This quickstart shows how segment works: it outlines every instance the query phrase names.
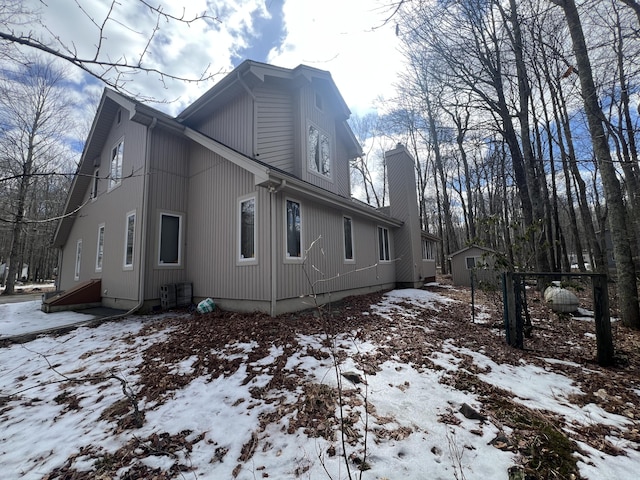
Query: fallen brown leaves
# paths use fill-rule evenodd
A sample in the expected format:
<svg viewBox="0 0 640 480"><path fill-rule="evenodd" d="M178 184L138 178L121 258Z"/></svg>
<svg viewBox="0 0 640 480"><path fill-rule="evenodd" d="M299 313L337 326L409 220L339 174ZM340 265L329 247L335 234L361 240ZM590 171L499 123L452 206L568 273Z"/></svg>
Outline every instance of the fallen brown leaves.
<svg viewBox="0 0 640 480"><path fill-rule="evenodd" d="M245 385L258 376L270 378L266 384L249 389L251 398L237 400L251 408L252 402L270 402L274 408L260 417L260 425L242 449L235 476L253 456L268 426L282 422L290 434L302 428L306 435L334 441L341 430L349 443L355 445L363 441L362 430L365 419L358 409L366 400L366 376L375 375L389 358L419 369L442 369L433 362L434 355L452 346L482 353L497 363L518 365L524 362L570 377L585 394L570 399L578 405L596 404L609 412L625 416L635 423L638 396L629 385L640 384L640 335L616 323L613 328L618 365L605 370L595 363L596 349L593 322L554 315L532 293L528 299L533 321L533 337L525 339L525 350L511 349L504 341L501 306L494 293L476 292L476 315L482 313L482 322L471 323L470 290L462 288L428 287L432 291L459 302L439 305L440 310L419 309L407 302L397 305L413 315L382 318L371 312L370 306L380 301L382 294L353 297L323 309L272 318L262 314L243 314L219 311L150 322L138 335L166 332L164 340L154 343L143 352L136 395L148 405L159 405L196 378L212 379L237 373L242 366L246 367ZM568 425L566 419L548 412L533 411L515 402L508 392L480 380L476 374L486 372L469 357L458 352L459 369L444 372L440 381L457 389L473 392L482 403L482 418L500 428L509 427L511 434L497 437L494 447L519 452L522 469L529 479L560 478L579 478L574 452L578 451L576 441L584 442L608 454L623 454L606 438L610 431L605 428ZM354 359L362 376L359 382L342 381L342 392L328 385L310 382L296 367L285 367L292 356L304 348L304 354L331 364L344 358L344 349L331 350L332 343L338 336L378 345L375 350L355 354ZM152 450L170 455L179 449L188 454L192 445L204 437L191 438L186 434L174 437L161 436L136 441L112 455L103 455L104 460L96 473L111 472L110 468L130 464L137 451ZM370 403L366 408L369 432L375 440L392 439L401 440L414 433L411 428L395 425L392 418L379 416ZM126 416L124 401L103 412L104 419L115 422L115 431L128 427L121 422ZM145 478L170 478L189 466L177 462L175 472L129 471L128 475L139 475ZM324 337L323 349L299 344L298 334ZM460 424L458 407L440 415L441 422L453 425ZM67 470L59 469L46 478L77 478L68 463ZM211 463L221 462L227 453L225 448L213 445ZM619 435L639 444L638 428L631 428ZM342 423L335 412L341 400L346 405ZM190 361L190 368L180 372L177 365ZM409 389L408 382L398 381L397 389ZM252 344L246 352L238 350L238 344ZM329 456L337 454L333 444L326 452ZM309 467L302 464L298 469L301 476ZM273 361L266 363L259 361L271 356ZM298 392L293 396L281 392ZM475 433L483 433L480 425Z"/></svg>

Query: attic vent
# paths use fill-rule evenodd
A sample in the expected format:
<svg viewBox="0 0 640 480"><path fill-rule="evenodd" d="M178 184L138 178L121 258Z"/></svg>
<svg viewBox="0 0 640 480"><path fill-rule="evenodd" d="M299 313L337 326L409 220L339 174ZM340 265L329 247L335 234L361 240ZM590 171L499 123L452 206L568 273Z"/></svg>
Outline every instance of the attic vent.
<svg viewBox="0 0 640 480"><path fill-rule="evenodd" d="M316 93L315 96L315 105L318 109L323 110L323 104L322 97L319 95L321 94Z"/></svg>
<svg viewBox="0 0 640 480"><path fill-rule="evenodd" d="M122 111L120 108L117 112L116 120L117 124L120 124L121 122L122 115Z"/></svg>

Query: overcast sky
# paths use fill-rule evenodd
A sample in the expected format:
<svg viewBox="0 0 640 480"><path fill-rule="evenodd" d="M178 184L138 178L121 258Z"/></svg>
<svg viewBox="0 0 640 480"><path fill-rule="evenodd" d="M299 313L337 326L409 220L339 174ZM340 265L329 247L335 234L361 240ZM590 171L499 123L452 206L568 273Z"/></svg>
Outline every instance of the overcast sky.
<svg viewBox="0 0 640 480"><path fill-rule="evenodd" d="M394 22L384 23L390 13L389 0L216 0L209 3L208 11L217 18L185 25L177 22L160 22L158 32L145 57L146 65L183 77L196 78L208 67L210 72L228 72L243 61L249 59L289 68L304 64L329 71L353 113L363 114L375 106L378 96L389 97L400 65ZM93 56L99 41L97 25L104 23L111 2L107 0L26 0L25 4L30 4L39 10L48 29L83 56ZM139 0L119 0L105 25L105 37L102 42L102 58L116 59L125 56L131 62L143 51L157 19ZM155 98L178 101L165 105L153 105L174 115L214 84L167 82L164 86L157 76L138 74L132 80L127 89ZM207 9L207 0L174 0L163 7L167 12L180 16L188 18ZM77 69L71 73L84 92L98 93L104 87ZM150 0L151 5L159 5L158 0ZM214 82L224 76L217 75Z"/></svg>

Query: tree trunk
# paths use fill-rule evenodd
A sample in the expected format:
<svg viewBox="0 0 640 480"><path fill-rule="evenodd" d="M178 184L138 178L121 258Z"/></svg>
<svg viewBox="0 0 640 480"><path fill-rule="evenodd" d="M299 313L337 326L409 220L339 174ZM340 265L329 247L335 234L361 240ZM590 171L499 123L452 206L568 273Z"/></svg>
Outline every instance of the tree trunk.
<svg viewBox="0 0 640 480"><path fill-rule="evenodd" d="M542 195L539 176L536 171L534 154L531 145L530 135L529 112L530 86L523 54L523 43L520 22L517 15L517 5L516 0L509 0L510 12L506 16L511 24L512 30L512 45L515 58L519 97L519 103L518 120L519 118L523 161L525 167L528 190L535 225L539 225L543 230L540 234L538 241L534 243L536 258L536 268L540 271L550 271L550 264L545 245L546 241L545 225L544 221L545 217L542 202Z"/></svg>
<svg viewBox="0 0 640 480"><path fill-rule="evenodd" d="M626 222L626 213L619 181L613 163L603 124L603 114L599 103L586 44L578 11L574 0L550 0L563 8L569 29L576 59L582 94L592 145L599 168L605 194L616 263L620 314L623 324L635 328L640 328L640 313L635 267L632 256Z"/></svg>
<svg viewBox="0 0 640 480"><path fill-rule="evenodd" d="M436 171L435 174L439 176L441 186L442 198L442 207L444 215L445 237L446 253L447 257L459 249L457 239L452 220L450 199L446 187L446 180L440 148L438 133L429 95L429 89L423 84L423 93L427 111L429 130L433 147L435 160L434 166Z"/></svg>

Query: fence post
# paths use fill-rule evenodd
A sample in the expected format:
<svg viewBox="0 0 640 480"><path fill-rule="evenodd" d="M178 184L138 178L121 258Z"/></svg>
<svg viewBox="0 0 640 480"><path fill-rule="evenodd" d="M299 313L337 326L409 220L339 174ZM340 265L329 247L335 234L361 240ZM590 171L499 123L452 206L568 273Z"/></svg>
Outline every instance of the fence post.
<svg viewBox="0 0 640 480"><path fill-rule="evenodd" d="M515 306L515 317L514 321L515 325L515 340L512 336L512 346L516 348L523 349L524 345L523 333L524 329L523 310L523 290L524 288L522 283L523 277L518 274L513 274L513 286Z"/></svg>
<svg viewBox="0 0 640 480"><path fill-rule="evenodd" d="M475 323L475 278L474 269L471 269L470 272L471 297L472 317L472 323Z"/></svg>
<svg viewBox="0 0 640 480"><path fill-rule="evenodd" d="M594 318L596 333L598 365L605 367L614 364L614 350L611 329L608 292L607 276L603 274L592 275L593 294L594 302Z"/></svg>
<svg viewBox="0 0 640 480"><path fill-rule="evenodd" d="M517 321L516 302L514 286L514 274L511 272L505 272L503 275L503 299L506 337L507 343L511 346L517 347Z"/></svg>

